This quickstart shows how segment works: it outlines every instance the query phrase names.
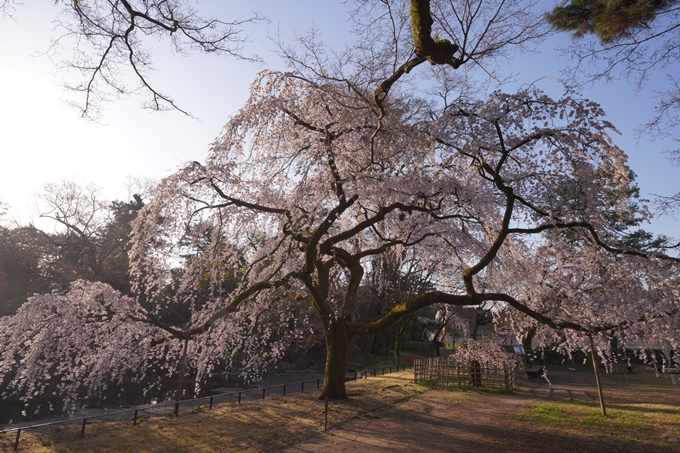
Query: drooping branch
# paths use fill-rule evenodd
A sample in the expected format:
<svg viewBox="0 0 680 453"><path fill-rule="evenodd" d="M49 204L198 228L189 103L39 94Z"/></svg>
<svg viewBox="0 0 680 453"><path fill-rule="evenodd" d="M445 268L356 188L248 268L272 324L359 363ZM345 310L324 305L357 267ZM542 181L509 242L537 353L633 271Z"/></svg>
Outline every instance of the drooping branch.
<svg viewBox="0 0 680 453"><path fill-rule="evenodd" d="M290 212L286 209L271 207L259 204L247 202L230 196L225 193L215 182L213 178L210 178L209 184L217 193L220 197L228 201L230 205L232 205L249 209L255 211L267 213L282 214L286 214L289 216Z"/></svg>
<svg viewBox="0 0 680 453"><path fill-rule="evenodd" d="M675 257L660 253L650 251L628 248L626 249L614 246L602 240L599 234L593 225L587 222L555 222L551 223L547 223L531 228L509 228L507 234L537 234L547 230L558 229L584 229L588 232L594 243L608 252L619 255L627 255L648 258L655 258L672 262L680 262L680 258ZM669 248L676 248L676 245Z"/></svg>
<svg viewBox="0 0 680 453"><path fill-rule="evenodd" d="M280 278L272 281L264 281L256 283L241 291L237 295L233 297L227 306L218 310L214 313L204 322L187 330L179 329L161 321L158 317L150 313L142 317L133 317L134 321L150 324L168 332L171 336L158 338L153 340L153 344L156 345L173 338L188 340L207 331L219 320L236 312L242 304L259 293L265 290L283 287L293 278L297 276L296 272L292 272Z"/></svg>

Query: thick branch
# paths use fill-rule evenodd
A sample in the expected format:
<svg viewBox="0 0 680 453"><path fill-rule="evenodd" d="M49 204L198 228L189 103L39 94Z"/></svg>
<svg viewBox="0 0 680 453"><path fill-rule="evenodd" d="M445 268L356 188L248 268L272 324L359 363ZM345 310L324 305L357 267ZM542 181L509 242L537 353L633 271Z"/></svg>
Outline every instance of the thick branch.
<svg viewBox="0 0 680 453"><path fill-rule="evenodd" d="M352 335L358 334L361 335L377 333L397 322L404 316L414 312L422 308L438 303L443 303L460 306L477 305L482 301L477 301L468 295L452 295L438 291L433 291L421 295L395 306L393 309L380 319L370 323L365 324L353 323L349 324L349 330Z"/></svg>

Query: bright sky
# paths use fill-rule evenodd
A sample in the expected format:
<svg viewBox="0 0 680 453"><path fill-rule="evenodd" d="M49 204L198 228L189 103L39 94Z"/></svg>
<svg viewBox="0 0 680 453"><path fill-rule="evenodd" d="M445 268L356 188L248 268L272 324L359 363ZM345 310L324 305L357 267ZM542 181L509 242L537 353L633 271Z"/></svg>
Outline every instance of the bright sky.
<svg viewBox="0 0 680 453"><path fill-rule="evenodd" d="M46 183L63 179L98 183L109 199L124 198L126 194L123 181L127 176L161 179L189 160L203 161L209 146L227 120L246 101L248 86L258 71L266 67L282 68L266 35L302 33L313 25L321 30L323 38L338 45L349 35L349 24L341 1L295 0L252 0L240 3L209 0L198 4L200 12L228 19L249 17L251 10L260 10L271 19L271 23L250 27L254 41L248 48L264 58L265 66L206 55L187 57L173 55L161 45L154 49L154 61L158 69L151 79L198 119L187 117L177 112L156 113L140 109L136 100L122 100L107 104L103 125L88 123L62 102L68 97L60 85L53 62L47 57L35 57L47 49L53 35L51 22L59 9L51 0L40 0L28 6L18 6L11 19L0 19L0 199L12 206L11 214L24 224L31 220L34 195ZM680 168L671 166L662 151L672 145L664 142L635 141L632 130L652 115L654 103L648 96L666 82L662 73L657 80L653 80L647 92L636 96L624 81L599 87L584 94L605 106L609 119L623 134L614 140L629 154L631 167L637 173L643 196L654 194L670 195L679 191ZM557 36L544 43L540 53L513 59L513 71L518 73L518 84L527 83L546 76L558 77L566 62L554 48L568 44L569 37ZM654 227L654 231L677 236L677 221L662 218ZM544 81L540 87L556 89L557 82Z"/></svg>

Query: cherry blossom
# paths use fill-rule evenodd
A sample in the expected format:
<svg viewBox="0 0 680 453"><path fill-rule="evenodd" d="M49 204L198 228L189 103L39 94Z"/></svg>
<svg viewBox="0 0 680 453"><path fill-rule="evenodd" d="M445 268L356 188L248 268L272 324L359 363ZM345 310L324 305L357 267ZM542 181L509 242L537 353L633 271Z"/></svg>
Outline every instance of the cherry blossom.
<svg viewBox="0 0 680 453"><path fill-rule="evenodd" d="M288 53L295 71L262 71L251 86L249 100L227 123L203 162L191 162L161 182L134 221L130 257L135 300L123 297L98 283L76 283L69 292L34 297L15 317L3 319L1 377L13 376L12 388L29 395L42 391L46 381L58 375L72 401L80 384L94 394L128 370L137 378L153 369L176 374L184 345L198 384L218 363L230 366L238 355L244 374L253 377L281 356L288 335L298 335L296 320L305 308L314 312L323 327L326 345L325 383L320 397L347 398L344 370L354 336L375 334L417 310L435 304L488 307L518 334L535 327L537 341L566 348L583 347L592 335L600 346L613 334L633 348L678 349L678 261L658 251L622 247L612 219L645 219L650 213L635 206L630 189L632 180L625 153L608 136L615 131L598 104L568 92L554 100L536 87L444 102L428 87L406 83L425 61L454 70L463 56L421 35L406 63L387 71L350 63L321 70L327 60ZM386 314L367 322L357 322L357 299L366 273L381 255L392 250L424 269L436 269L436 288L395 304ZM177 320L168 319L168 309L189 313ZM429 2L414 1L425 16ZM423 30L413 26L415 40Z"/></svg>

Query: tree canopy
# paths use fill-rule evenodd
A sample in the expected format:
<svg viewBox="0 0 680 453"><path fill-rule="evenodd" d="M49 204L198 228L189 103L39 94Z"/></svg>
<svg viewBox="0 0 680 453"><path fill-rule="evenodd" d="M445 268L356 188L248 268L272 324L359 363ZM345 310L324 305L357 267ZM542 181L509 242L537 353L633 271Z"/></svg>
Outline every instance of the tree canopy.
<svg viewBox="0 0 680 453"><path fill-rule="evenodd" d="M671 349L679 347L677 262L650 244L647 250L627 246L625 238L648 214L636 204L632 175L623 152L608 136L613 129L599 105L568 91L556 100L532 86L511 94L499 90L487 96L450 96L458 88L451 71L468 66L486 67L495 58L545 35L541 23L522 2L453 2L419 0L387 2L364 0L353 13L362 39L341 54L329 54L313 34L280 49L291 71L263 70L252 84L248 101L228 122L203 162L192 162L162 181L134 220L130 253L133 298L100 284L73 283L72 290L34 297L13 317L0 319L0 331L4 333L0 378L15 375L14 387L32 392L50 379L61 379L71 394L100 391L111 362L139 373L148 368L176 371L180 350L188 348L197 383L221 361L229 364L240 354L245 373L257 373L280 356L287 337L302 334L292 308L301 303L312 308L323 327L326 344L326 375L321 397L347 398L344 385L347 358L354 336L376 334L422 308L438 304L486 307L494 314L505 308L516 333L536 329L542 342L558 339L576 348L584 337L606 331L639 348L655 343ZM436 274L436 284L402 298L371 318L357 314L364 277L380 266L379 261L389 252ZM163 317L165 307L187 306L186 316ZM44 376L56 356L66 361ZM373 283L391 285L388 277ZM100 357L111 358L104 367Z"/></svg>

